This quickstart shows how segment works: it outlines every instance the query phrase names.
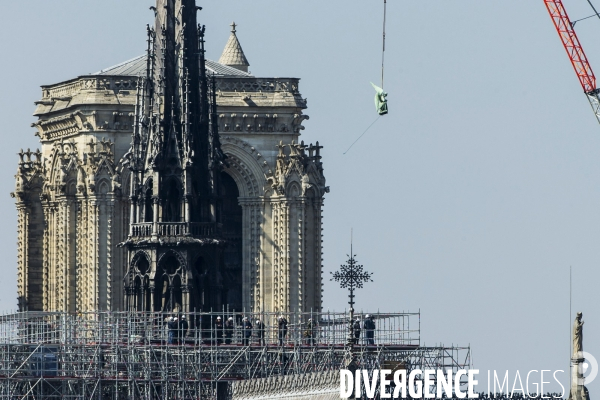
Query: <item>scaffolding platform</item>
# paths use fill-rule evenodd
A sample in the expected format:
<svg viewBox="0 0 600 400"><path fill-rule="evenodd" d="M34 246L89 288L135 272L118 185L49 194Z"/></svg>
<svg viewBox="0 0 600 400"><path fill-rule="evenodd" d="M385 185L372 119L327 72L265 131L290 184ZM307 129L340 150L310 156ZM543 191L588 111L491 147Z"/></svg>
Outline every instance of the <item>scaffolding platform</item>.
<svg viewBox="0 0 600 400"><path fill-rule="evenodd" d="M186 314L187 328L180 323L182 315L167 313L125 312L105 312L78 314L32 312L22 312L0 316L0 399L222 399L230 398L231 382L276 376L334 371L344 368L353 358L359 368L372 370L395 365L407 369L464 369L470 366L470 347L423 347L420 342L420 313L372 313L376 326L372 345L365 338L364 329L356 343L348 344L349 322L345 313L247 314L232 312ZM286 335L280 334L278 318L283 317L288 321ZM232 318L233 329L217 323L218 316L224 322ZM252 329L244 329L245 317L251 322Z"/></svg>

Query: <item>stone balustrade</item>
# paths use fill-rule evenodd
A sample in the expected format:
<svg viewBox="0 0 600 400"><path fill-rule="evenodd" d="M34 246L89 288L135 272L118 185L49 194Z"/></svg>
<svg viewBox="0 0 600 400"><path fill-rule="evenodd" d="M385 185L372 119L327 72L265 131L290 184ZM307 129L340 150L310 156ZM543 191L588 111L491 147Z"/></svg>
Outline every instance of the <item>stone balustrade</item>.
<svg viewBox="0 0 600 400"><path fill-rule="evenodd" d="M132 224L132 236L135 237L150 237L152 233L152 231L153 223L138 223L136 224Z"/></svg>
<svg viewBox="0 0 600 400"><path fill-rule="evenodd" d="M157 236L176 237L181 236L204 237L214 236L217 232L217 224L213 223L186 223L182 222L178 223L174 222L161 222L157 224ZM153 231L153 223L136 223L132 225L131 236L137 238L151 238Z"/></svg>

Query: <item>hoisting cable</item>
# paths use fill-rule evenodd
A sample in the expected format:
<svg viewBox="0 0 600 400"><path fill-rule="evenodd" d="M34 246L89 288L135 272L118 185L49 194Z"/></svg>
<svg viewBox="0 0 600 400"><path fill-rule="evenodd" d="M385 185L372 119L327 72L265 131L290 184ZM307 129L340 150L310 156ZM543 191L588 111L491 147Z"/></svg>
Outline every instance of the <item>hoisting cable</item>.
<svg viewBox="0 0 600 400"><path fill-rule="evenodd" d="M378 87L372 83L372 85L376 92L375 99L375 103L377 111L379 115L384 115L388 113L387 99L386 98L388 94L384 91L384 88L385 56L386 34L386 26L387 4L387 0L383 0L384 4L383 16L382 53L381 78L381 87Z"/></svg>
<svg viewBox="0 0 600 400"><path fill-rule="evenodd" d="M386 103L385 96L387 96L387 93L383 92L384 82L385 51L386 33L386 26L387 4L387 0L383 0L384 2L383 22L382 49L382 55L381 78L381 94L379 94L380 98L382 102ZM379 115L368 127L349 147L343 154L344 155L360 140L379 119L383 115L387 114L387 104L385 104L385 113L381 108L379 114ZM379 89L373 84L377 91Z"/></svg>
<svg viewBox="0 0 600 400"><path fill-rule="evenodd" d="M596 14L587 17L576 20L571 23L571 25L574 29L576 23L587 19L592 18L596 16L600 19L600 15L594 6L591 2L591 0L587 0L589 4L595 13Z"/></svg>
<svg viewBox="0 0 600 400"><path fill-rule="evenodd" d="M381 83L381 87L383 90L384 86L384 72L385 52L386 32L386 18L387 0L384 0L384 7L383 28L383 38L382 59L382 64Z"/></svg>
<svg viewBox="0 0 600 400"><path fill-rule="evenodd" d="M371 124L350 146L343 154L344 155L353 147L356 142L362 138L367 131L378 121L381 116L378 116Z"/></svg>
<svg viewBox="0 0 600 400"><path fill-rule="evenodd" d="M599 19L600 17L600 15L592 3L591 0L587 0L587 1L593 10L596 16L598 16Z"/></svg>

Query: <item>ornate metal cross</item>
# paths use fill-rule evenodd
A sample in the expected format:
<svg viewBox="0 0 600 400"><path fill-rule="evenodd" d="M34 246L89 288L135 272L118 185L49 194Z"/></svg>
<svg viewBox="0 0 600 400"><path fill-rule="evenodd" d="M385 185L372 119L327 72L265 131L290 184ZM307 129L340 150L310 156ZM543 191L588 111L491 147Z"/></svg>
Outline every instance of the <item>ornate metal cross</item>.
<svg viewBox="0 0 600 400"><path fill-rule="evenodd" d="M351 246L351 255L348 260L346 265L340 265L340 271L331 272L332 276L331 281L335 281L340 283L340 287L343 289L347 288L349 291L349 299L350 309L354 310L354 292L356 289L363 288L363 283L371 281L372 273L363 270L363 265L358 265L355 259L356 255L352 254L352 244Z"/></svg>

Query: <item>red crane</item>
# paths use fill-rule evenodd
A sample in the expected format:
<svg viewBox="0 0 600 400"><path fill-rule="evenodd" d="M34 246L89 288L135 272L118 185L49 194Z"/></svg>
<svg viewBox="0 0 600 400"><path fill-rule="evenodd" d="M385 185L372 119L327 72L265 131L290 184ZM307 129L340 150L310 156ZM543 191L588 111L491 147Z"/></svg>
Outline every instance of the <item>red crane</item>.
<svg viewBox="0 0 600 400"><path fill-rule="evenodd" d="M584 51L574 30L574 26L571 22L561 0L543 0L567 53L579 80L584 91L600 124L600 105L599 90L596 86L596 78L586 56Z"/></svg>

